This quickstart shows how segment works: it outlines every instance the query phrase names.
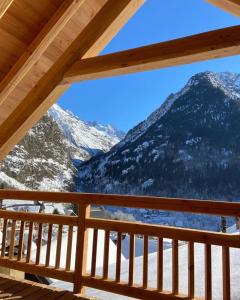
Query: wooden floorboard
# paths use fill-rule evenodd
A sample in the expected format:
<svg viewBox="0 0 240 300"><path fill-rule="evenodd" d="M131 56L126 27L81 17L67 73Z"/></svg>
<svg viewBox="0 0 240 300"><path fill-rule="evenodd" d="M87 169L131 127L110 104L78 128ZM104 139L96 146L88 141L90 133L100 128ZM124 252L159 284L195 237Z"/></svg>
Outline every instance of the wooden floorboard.
<svg viewBox="0 0 240 300"><path fill-rule="evenodd" d="M77 300L85 299L85 300L90 298L78 296L80 295L74 295L70 292L55 288L45 285L29 281L30 280L16 280L8 276L1 274L0 277L0 300L15 300L19 299L32 300L42 299L51 300L70 300L79 299Z"/></svg>

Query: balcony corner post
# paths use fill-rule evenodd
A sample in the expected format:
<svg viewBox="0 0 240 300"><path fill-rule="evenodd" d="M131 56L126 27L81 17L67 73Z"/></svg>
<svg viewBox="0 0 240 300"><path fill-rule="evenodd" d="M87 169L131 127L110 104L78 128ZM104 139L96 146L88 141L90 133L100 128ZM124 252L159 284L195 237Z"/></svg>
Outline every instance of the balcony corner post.
<svg viewBox="0 0 240 300"><path fill-rule="evenodd" d="M86 226L86 219L90 217L91 204L90 206L90 204L86 202L87 203L82 203L78 205L78 221L77 238L76 255L75 266L74 287L74 294L83 294L85 293L85 289L83 285L83 280L82 282L83 277L86 273L87 261L88 237L88 229Z"/></svg>

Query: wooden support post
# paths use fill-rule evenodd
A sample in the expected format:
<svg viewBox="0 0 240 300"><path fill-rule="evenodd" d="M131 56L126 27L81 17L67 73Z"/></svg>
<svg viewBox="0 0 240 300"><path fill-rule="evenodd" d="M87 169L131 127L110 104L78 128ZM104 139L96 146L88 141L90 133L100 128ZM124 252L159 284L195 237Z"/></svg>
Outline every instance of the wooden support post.
<svg viewBox="0 0 240 300"><path fill-rule="evenodd" d="M87 259L88 239L88 230L86 226L86 218L90 218L90 211L91 207L88 203L84 203L80 205L79 204L78 217L78 222L77 243L76 255L75 268L74 289L74 294L84 294L84 288L82 282L82 278L84 274L85 276L86 270Z"/></svg>

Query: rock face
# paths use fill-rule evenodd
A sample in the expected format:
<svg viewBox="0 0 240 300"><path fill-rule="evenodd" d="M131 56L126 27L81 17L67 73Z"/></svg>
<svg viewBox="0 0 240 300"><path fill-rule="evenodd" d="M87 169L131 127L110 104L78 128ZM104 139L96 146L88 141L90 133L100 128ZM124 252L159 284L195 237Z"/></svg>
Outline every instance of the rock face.
<svg viewBox="0 0 240 300"><path fill-rule="evenodd" d="M94 155L108 151L114 145L119 142L123 134L109 125L105 126L95 123L83 122L71 113L62 109L58 105L54 105L44 117L40 120L38 124L31 129L25 137L6 158L0 165L0 186L22 189L35 189L53 191L69 191L75 189L75 178L77 171L75 166L77 161L79 163L90 158Z"/></svg>
<svg viewBox="0 0 240 300"><path fill-rule="evenodd" d="M124 137L124 133L110 125L102 125L96 122L87 122L81 120L70 112L62 109L59 105L54 105L49 111L50 117L56 122L66 138L71 145L71 149L72 157L76 160L80 161L85 161L98 154L107 152Z"/></svg>
<svg viewBox="0 0 240 300"><path fill-rule="evenodd" d="M90 192L121 193L195 198L240 200L240 74L203 72L193 76L182 90L175 94L171 94L159 109L152 113L149 118L130 130L124 139L107 153L93 158L79 167L78 190Z"/></svg>
<svg viewBox="0 0 240 300"><path fill-rule="evenodd" d="M6 158L1 164L1 180L7 185L20 188L17 183L21 183L23 188L46 190L70 190L73 186L74 180L74 175L76 171L71 159L68 142L56 123L50 117L45 115L38 124L31 129L25 137Z"/></svg>

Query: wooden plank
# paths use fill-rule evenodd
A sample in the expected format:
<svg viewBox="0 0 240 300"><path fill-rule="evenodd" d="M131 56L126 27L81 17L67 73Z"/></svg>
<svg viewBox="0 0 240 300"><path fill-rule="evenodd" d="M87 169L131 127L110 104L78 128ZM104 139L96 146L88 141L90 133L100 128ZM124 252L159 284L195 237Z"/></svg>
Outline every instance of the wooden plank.
<svg viewBox="0 0 240 300"><path fill-rule="evenodd" d="M36 258L36 262L34 262L38 265L40 261L40 257L42 244L42 233L43 225L44 224L40 223L38 225L38 234L37 245Z"/></svg>
<svg viewBox="0 0 240 300"><path fill-rule="evenodd" d="M16 224L16 220L13 220L11 227L11 235L10 240L9 255L9 259L13 259L14 255L15 240Z"/></svg>
<svg viewBox="0 0 240 300"><path fill-rule="evenodd" d="M72 0L64 0L59 8L52 17L43 28L26 50L16 63L7 74L4 79L0 83L0 105L5 101L10 94L36 62L40 59L41 56L46 50L59 33L60 33L67 23L76 12L77 9L83 4L85 0L78 1ZM1 3L0 5L0 13L1 11ZM0 15L1 18L1 12Z"/></svg>
<svg viewBox="0 0 240 300"><path fill-rule="evenodd" d="M56 192L23 191L11 190L4 190L0 189L0 197L1 199L27 200L31 201L36 200L57 203L72 203L79 204L84 203L100 205L118 206L122 207L137 208L142 208L158 210L175 211L183 212L200 213L212 215L229 216L233 216L240 217L240 202L211 201L207 200L198 200L178 198L173 198L142 196L118 195L104 194L82 193ZM46 221L38 218L37 221L44 223ZM0 210L0 217L3 217L3 213L4 211ZM60 217L50 215L49 220L51 220L51 217ZM11 218L14 214L10 214ZM59 224L59 221L55 222ZM77 226L72 224L70 225Z"/></svg>
<svg viewBox="0 0 240 300"><path fill-rule="evenodd" d="M211 245L209 244L205 244L205 300L211 300L212 298L212 278L211 253Z"/></svg>
<svg viewBox="0 0 240 300"><path fill-rule="evenodd" d="M172 242L172 291L173 295L178 295L179 289L179 261L178 244L178 240L174 239Z"/></svg>
<svg viewBox="0 0 240 300"><path fill-rule="evenodd" d="M194 298L195 290L195 285L194 262L194 244L193 242L189 242L188 245L188 293L189 299L193 299Z"/></svg>
<svg viewBox="0 0 240 300"><path fill-rule="evenodd" d="M98 234L98 230L96 229L94 229L93 234L92 252L92 256L91 269L91 276L94 277L96 273L96 264L97 254L97 250Z"/></svg>
<svg viewBox="0 0 240 300"><path fill-rule="evenodd" d="M8 220L6 219L4 219L3 228L2 244L1 253L1 257L4 257L5 256L6 244L7 228Z"/></svg>
<svg viewBox="0 0 240 300"><path fill-rule="evenodd" d="M26 212L10 211L4 210L0 210L0 218L10 219L14 220L18 220L34 222L39 223L54 224L69 225L76 226L77 224L77 217L75 216L56 215L52 214L43 214Z"/></svg>
<svg viewBox="0 0 240 300"><path fill-rule="evenodd" d="M87 259L88 247L88 229L86 226L86 219L90 217L90 213L91 209L90 205L87 204L79 206L78 215L78 226L76 254L75 265L75 270L74 287L73 289L75 294L84 294L84 287L82 281L82 279L86 272Z"/></svg>
<svg viewBox="0 0 240 300"><path fill-rule="evenodd" d="M122 246L122 233L120 232L118 232L117 239L117 248L116 265L116 281L117 283L120 282L121 270L121 262Z"/></svg>
<svg viewBox="0 0 240 300"><path fill-rule="evenodd" d="M27 248L26 263L29 263L31 258L31 253L32 243L33 237L34 223L31 221L29 224L29 228L28 241Z"/></svg>
<svg viewBox="0 0 240 300"><path fill-rule="evenodd" d="M230 275L230 262L229 247L222 247L222 258L223 276L223 299L226 300L230 300L231 298L231 292Z"/></svg>
<svg viewBox="0 0 240 300"><path fill-rule="evenodd" d="M134 283L134 266L135 250L135 236L136 235L132 234L130 236L129 254L129 275L128 282L129 286L132 286Z"/></svg>
<svg viewBox="0 0 240 300"><path fill-rule="evenodd" d="M145 234L144 237L144 245L143 262L143 288L146 289L147 289L148 285L148 235Z"/></svg>
<svg viewBox="0 0 240 300"><path fill-rule="evenodd" d="M86 224L88 228L96 228L104 230L109 230L119 232L127 232L133 234L139 234L174 239L185 241L189 241L201 243L207 243L215 245L233 247L240 248L240 236L236 235L221 233L198 230L189 229L185 229L177 227L165 226L154 225L152 224L132 223L124 221L106 220L91 219L87 219Z"/></svg>
<svg viewBox="0 0 240 300"><path fill-rule="evenodd" d="M90 80L101 78L127 74L169 67L207 60L236 55L240 54L240 25L232 27L216 30L169 41L142 47L124 51L86 59L82 59L77 62L68 70L64 76L64 83L72 83L77 81Z"/></svg>
<svg viewBox="0 0 240 300"><path fill-rule="evenodd" d="M60 266L61 253L62 241L62 235L63 225L59 225L58 228L58 232L57 241L56 256L55 267L57 270Z"/></svg>
<svg viewBox="0 0 240 300"><path fill-rule="evenodd" d="M42 116L51 106L59 95L64 92L69 85L63 85L59 86L63 78L64 74L73 63L80 58L84 58L96 55L100 52L116 33L142 4L144 0L123 0L121 1L109 0L97 14L88 24L63 54L39 81L28 94L0 126L1 137L0 144L0 159L3 159L16 144L22 139L25 134Z"/></svg>
<svg viewBox="0 0 240 300"><path fill-rule="evenodd" d="M48 231L47 249L46 253L46 257L45 266L48 267L50 262L51 247L52 235L53 228L53 224L49 224Z"/></svg>
<svg viewBox="0 0 240 300"><path fill-rule="evenodd" d="M239 17L240 15L240 4L239 0L205 0L208 2L234 15Z"/></svg>
<svg viewBox="0 0 240 300"><path fill-rule="evenodd" d="M156 289L144 289L140 286L136 285L132 286L129 286L127 282L125 283L121 282L117 284L116 283L115 281L109 280L104 280L100 277L97 277L93 278L88 276L84 276L83 279L83 284L86 286L102 290L109 292L118 294L139 299L142 299L147 300L145 299L157 300L161 299L162 300L180 300L184 299L189 300L188 296L181 295L175 296L173 295L169 292L164 291L160 292L156 291Z"/></svg>
<svg viewBox="0 0 240 300"><path fill-rule="evenodd" d="M108 279L109 260L109 247L110 237L110 233L107 229L107 231L105 231L104 247L104 251L103 268L103 279Z"/></svg>
<svg viewBox="0 0 240 300"><path fill-rule="evenodd" d="M163 248L164 250L163 243L163 238L159 237L161 238L158 238L158 242L157 259L157 290L161 292L163 288Z"/></svg>
<svg viewBox="0 0 240 300"><path fill-rule="evenodd" d="M17 261L16 259L10 260L6 257L2 258L1 256L0 261L0 266L21 271L32 274L35 274L40 276L44 276L61 280L69 282L73 282L74 280L74 273L70 271L66 273L65 269L59 269L57 270L53 268L49 267L44 267L46 266L41 264L37 265L36 265L32 263L27 263L23 261Z"/></svg>
<svg viewBox="0 0 240 300"><path fill-rule="evenodd" d="M18 253L18 258L17 256L18 261L22 259L23 247L24 230L25 226L25 222L23 221L21 221L20 229L19 238Z"/></svg>
<svg viewBox="0 0 240 300"><path fill-rule="evenodd" d="M69 226L68 231L68 237L67 246L66 267L66 271L69 271L71 266L71 261L72 251L72 247L73 231L73 226Z"/></svg>
<svg viewBox="0 0 240 300"><path fill-rule="evenodd" d="M13 2L15 0L1 0L0 5L0 19L2 18L10 6Z"/></svg>

